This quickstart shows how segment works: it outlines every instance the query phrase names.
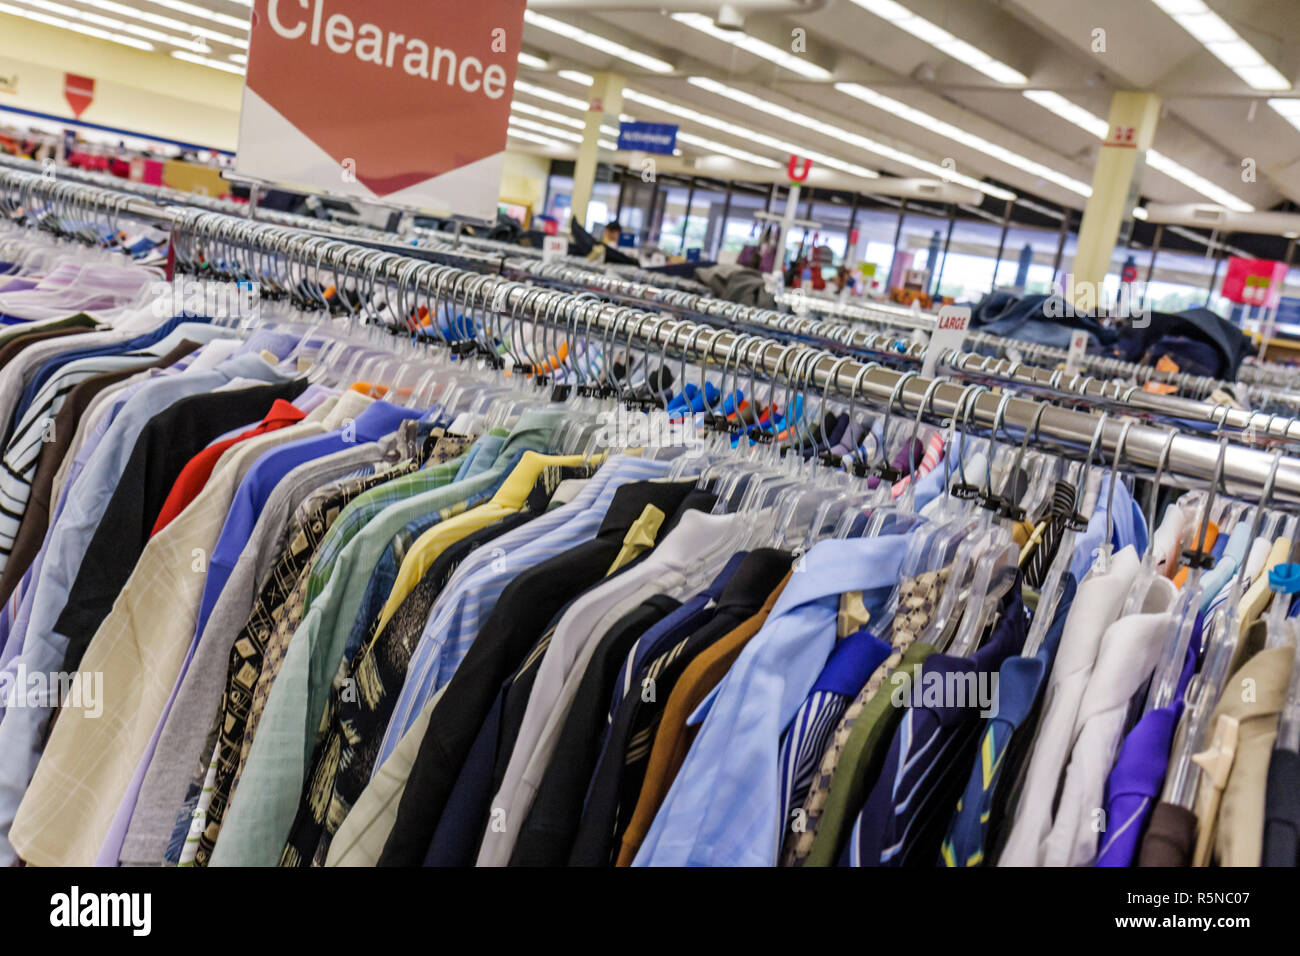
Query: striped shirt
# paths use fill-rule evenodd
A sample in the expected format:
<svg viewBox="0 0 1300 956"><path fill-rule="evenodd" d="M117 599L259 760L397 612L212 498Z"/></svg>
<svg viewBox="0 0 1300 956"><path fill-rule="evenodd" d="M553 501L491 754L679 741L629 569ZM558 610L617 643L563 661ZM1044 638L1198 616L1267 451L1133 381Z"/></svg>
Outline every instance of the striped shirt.
<svg viewBox="0 0 1300 956"><path fill-rule="evenodd" d="M781 815L778 821L778 845L783 843L791 827L798 827L802 821L794 815L802 806L839 720L875 670L890 654L890 645L862 629L838 641L816 682L783 736L779 758Z"/></svg>
<svg viewBox="0 0 1300 956"><path fill-rule="evenodd" d="M0 463L0 572L5 568L27 506L36 469L44 444L52 439L51 431L55 417L74 388L83 381L98 374L143 366L155 362L156 356L134 354L100 356L71 362L50 379L39 391L13 431Z"/></svg>

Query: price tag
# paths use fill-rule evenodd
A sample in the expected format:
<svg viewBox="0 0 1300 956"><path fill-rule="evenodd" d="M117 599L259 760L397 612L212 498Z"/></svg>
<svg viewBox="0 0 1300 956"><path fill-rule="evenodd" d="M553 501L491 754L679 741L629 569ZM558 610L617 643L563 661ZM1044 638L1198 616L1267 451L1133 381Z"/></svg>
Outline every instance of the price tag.
<svg viewBox="0 0 1300 956"><path fill-rule="evenodd" d="M1070 340L1066 364L1066 374L1070 376L1078 375L1082 371L1089 338L1087 332L1079 330L1073 333Z"/></svg>
<svg viewBox="0 0 1300 956"><path fill-rule="evenodd" d="M922 377L933 378L936 372L939 356L950 350L960 350L964 344L971 317L971 307L963 306L944 305L939 310L934 333L927 349L923 365Z"/></svg>
<svg viewBox="0 0 1300 956"><path fill-rule="evenodd" d="M568 246L567 240L564 237L556 235L547 235L543 241L543 262L548 263L566 255Z"/></svg>

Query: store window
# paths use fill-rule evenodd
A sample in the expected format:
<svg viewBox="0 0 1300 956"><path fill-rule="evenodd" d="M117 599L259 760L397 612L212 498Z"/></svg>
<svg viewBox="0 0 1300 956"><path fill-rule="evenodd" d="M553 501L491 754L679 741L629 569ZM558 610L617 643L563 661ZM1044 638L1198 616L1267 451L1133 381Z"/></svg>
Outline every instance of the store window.
<svg viewBox="0 0 1300 956"><path fill-rule="evenodd" d="M1002 225L980 220L960 219L954 222L947 252L942 258L937 283L938 294L962 302L977 302L990 291L998 264L997 253Z"/></svg>
<svg viewBox="0 0 1300 956"><path fill-rule="evenodd" d="M914 212L909 210L903 218L902 230L891 270L890 287L902 287L908 270L925 270L928 274L926 286L927 291L932 289L936 280L948 223L946 218Z"/></svg>
<svg viewBox="0 0 1300 956"><path fill-rule="evenodd" d="M997 272L995 286L999 289L1022 289L1024 294L1045 294L1051 291L1060 238L1060 229L1042 229L1012 225L1008 230ZM1068 269L1074 253L1069 241L1077 242L1077 236L1073 234L1067 238L1067 251L1062 253L1062 270Z"/></svg>

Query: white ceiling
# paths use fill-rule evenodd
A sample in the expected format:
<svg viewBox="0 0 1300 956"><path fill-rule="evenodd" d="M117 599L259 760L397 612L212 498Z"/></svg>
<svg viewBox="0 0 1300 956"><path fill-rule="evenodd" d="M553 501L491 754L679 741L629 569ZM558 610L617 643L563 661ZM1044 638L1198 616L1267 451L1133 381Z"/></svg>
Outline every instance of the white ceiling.
<svg viewBox="0 0 1300 956"><path fill-rule="evenodd" d="M1080 209L1086 200L1080 194L835 89L835 82L855 82L1084 184L1090 183L1098 138L1023 97L1022 89L1053 90L1095 115L1106 117L1111 92L1123 89L1154 91L1164 104L1154 143L1159 152L1260 210L1300 200L1300 131L1265 104L1269 94L1253 90L1151 0L899 0L902 6L1029 77L1025 88L1001 84L848 0L732 0L734 6L787 12L745 12L745 33L789 51L793 30L806 30L806 59L831 71L831 80L814 81L671 19L663 8L716 12L721 3L684 0L529 0L529 8L666 61L674 67L672 74L654 73L531 24L524 29L524 50L547 60L547 69L520 68L519 79L583 100L588 89L556 75L560 70L615 71L626 77L630 88L883 174L905 177L932 176L914 165L864 149L861 137L933 165L952 159L957 173ZM1300 82L1300 0L1205 0L1211 8L1288 80ZM246 22L250 0L57 0L58 6L132 22L130 10L239 37L247 32L200 15L204 11ZM639 119L681 123L683 131L784 163L786 151L682 118L681 114L625 101L624 111ZM822 122L816 132L733 101L689 82L689 77L707 77ZM1206 196L1172 176L1147 168L1141 192L1151 200L1170 203L1207 202ZM208 58L230 64L240 47L207 37ZM577 110L519 92L515 99L577 118ZM52 13L51 0L6 0L8 5ZM1242 182L1241 165L1244 158L1255 159L1257 182ZM854 144L826 131L826 123L860 135ZM1094 53L1094 30L1105 29L1106 50ZM708 152L684 143L687 158ZM862 193L871 192L869 180L859 180ZM155 22L152 29L180 34ZM176 48L155 42L161 52Z"/></svg>

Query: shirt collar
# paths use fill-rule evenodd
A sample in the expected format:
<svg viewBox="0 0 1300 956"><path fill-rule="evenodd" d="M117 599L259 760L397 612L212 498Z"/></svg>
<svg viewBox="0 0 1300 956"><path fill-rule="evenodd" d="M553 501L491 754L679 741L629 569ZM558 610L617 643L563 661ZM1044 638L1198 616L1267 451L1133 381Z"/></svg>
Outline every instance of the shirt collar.
<svg viewBox="0 0 1300 956"><path fill-rule="evenodd" d="M790 572L793 556L790 552L768 548L761 548L748 553L733 575L723 588L718 598L718 612L742 608L748 610L771 598L779 584Z"/></svg>
<svg viewBox="0 0 1300 956"><path fill-rule="evenodd" d="M420 410L408 408L384 401L369 400L356 417L356 441L364 443L376 441L394 431L405 421L412 419L419 419Z"/></svg>
<svg viewBox="0 0 1300 956"><path fill-rule="evenodd" d="M864 591L891 587L898 581L903 556L906 551L906 535L887 535L873 538L823 540L816 545L796 564L789 584L784 590L773 611L778 616L796 607L824 598L858 590Z"/></svg>
<svg viewBox="0 0 1300 956"><path fill-rule="evenodd" d="M326 431L332 431L356 423L357 418L375 401L364 394L351 389L339 393L337 401L322 423Z"/></svg>
<svg viewBox="0 0 1300 956"><path fill-rule="evenodd" d="M695 487L695 481L674 482L639 481L624 485L617 489L598 532L600 537L613 536L621 539L631 525L641 514L647 505L654 505L666 514L675 513L679 505Z"/></svg>
<svg viewBox="0 0 1300 956"><path fill-rule="evenodd" d="M1285 702L1294 654L1293 646L1265 648L1242 665L1227 683L1215 711L1216 715L1227 715L1240 721L1278 714Z"/></svg>
<svg viewBox="0 0 1300 956"><path fill-rule="evenodd" d="M276 399L268 412L261 422L262 426L294 424L303 420L307 415L290 402L283 399Z"/></svg>
<svg viewBox="0 0 1300 956"><path fill-rule="evenodd" d="M865 630L860 630L836 642L810 693L822 691L848 696L856 695L865 685L878 665L888 657L891 649L889 644Z"/></svg>
<svg viewBox="0 0 1300 956"><path fill-rule="evenodd" d="M561 457L543 455L532 451L526 451L490 500L492 505L514 510L520 509L542 472L547 466L568 467L577 467L586 460L580 455Z"/></svg>

